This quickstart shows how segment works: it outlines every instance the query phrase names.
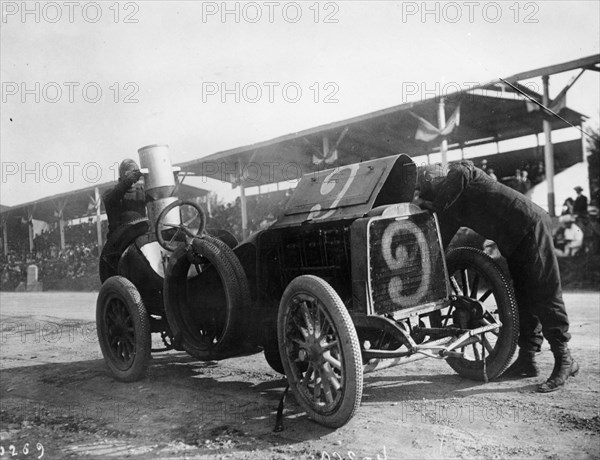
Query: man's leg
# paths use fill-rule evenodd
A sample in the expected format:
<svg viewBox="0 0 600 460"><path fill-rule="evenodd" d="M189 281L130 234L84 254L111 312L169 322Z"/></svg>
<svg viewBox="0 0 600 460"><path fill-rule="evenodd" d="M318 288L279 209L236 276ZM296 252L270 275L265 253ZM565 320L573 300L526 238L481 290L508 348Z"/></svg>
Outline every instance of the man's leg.
<svg viewBox="0 0 600 460"><path fill-rule="evenodd" d="M533 235L529 233L521 242L513 253L507 260L510 273L513 280L513 285L519 313L519 351L517 359L505 372L504 376L510 378L524 378L537 376L539 372L535 362L535 353L540 351L543 340L541 323L538 317L533 314L531 310L532 299L530 299L527 281L528 273L526 272L527 252L531 247Z"/></svg>
<svg viewBox="0 0 600 460"><path fill-rule="evenodd" d="M568 317L562 296L562 291L558 261L554 249L549 226L546 221L540 221L534 228L536 254L532 254L532 258L530 262L529 281L531 285L532 301L532 313L538 316L542 324L542 333L549 343L555 360L553 371L547 381L538 387L538 392L551 392L560 389L566 382L569 377L576 375L579 370L578 364L571 356L567 344L570 338Z"/></svg>

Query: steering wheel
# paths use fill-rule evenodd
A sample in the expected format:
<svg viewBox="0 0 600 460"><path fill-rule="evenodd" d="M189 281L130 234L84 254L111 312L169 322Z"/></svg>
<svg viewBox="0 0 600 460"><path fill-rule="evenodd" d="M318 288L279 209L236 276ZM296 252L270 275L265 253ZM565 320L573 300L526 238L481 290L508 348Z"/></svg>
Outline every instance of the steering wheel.
<svg viewBox="0 0 600 460"><path fill-rule="evenodd" d="M171 203L161 211L156 222L155 231L159 244L165 249L169 251L173 251L183 244L189 244L193 238L203 233L205 229L206 220L204 211L196 202L179 200ZM172 212L178 207L178 213L179 223L175 224L167 222L167 215Z"/></svg>

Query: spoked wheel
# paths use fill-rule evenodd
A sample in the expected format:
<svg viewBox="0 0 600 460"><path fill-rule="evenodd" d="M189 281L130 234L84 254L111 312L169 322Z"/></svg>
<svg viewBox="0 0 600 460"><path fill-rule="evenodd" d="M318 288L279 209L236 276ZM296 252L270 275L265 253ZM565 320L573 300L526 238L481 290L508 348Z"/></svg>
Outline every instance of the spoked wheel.
<svg viewBox="0 0 600 460"><path fill-rule="evenodd" d="M183 244L187 242L192 238L203 233L205 228L206 220L204 212L199 205L191 201L182 201L178 200L170 204L160 213L155 226L155 230L158 242L164 248L170 251L173 251Z"/></svg>
<svg viewBox="0 0 600 460"><path fill-rule="evenodd" d="M337 428L347 423L353 416L360 405L363 385L362 363L359 343L353 323L341 299L332 287L320 277L305 275L296 278L287 286L280 303L278 315L278 340L281 359L288 381L299 404L311 418L323 425Z"/></svg>
<svg viewBox="0 0 600 460"><path fill-rule="evenodd" d="M473 328L489 324L502 324L502 326L476 336L477 342L458 349L465 354L463 358L448 358L447 362L456 372L465 377L476 380L494 379L502 374L507 368L516 349L519 329L518 312L512 285L502 270L491 258L481 251L473 248L458 248L448 252L446 259L451 284L454 295L477 301L478 308L483 307L483 311L468 322L468 327ZM451 307L449 312L440 318L441 326L449 325L455 313Z"/></svg>
<svg viewBox="0 0 600 460"><path fill-rule="evenodd" d="M96 315L97 332L101 349L106 363L115 378L122 381L134 381L139 379L144 375L150 358L151 346L151 331L149 318L138 291L130 281L120 276L114 276L106 280L100 290L97 302Z"/></svg>

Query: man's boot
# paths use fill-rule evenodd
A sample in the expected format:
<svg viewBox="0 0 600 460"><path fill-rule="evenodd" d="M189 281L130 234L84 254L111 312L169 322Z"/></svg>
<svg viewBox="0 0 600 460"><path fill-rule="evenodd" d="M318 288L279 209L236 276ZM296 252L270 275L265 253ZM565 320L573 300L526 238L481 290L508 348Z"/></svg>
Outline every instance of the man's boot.
<svg viewBox="0 0 600 460"><path fill-rule="evenodd" d="M555 361L554 367L551 375L547 381L539 385L537 391L542 393L546 393L556 391L562 388L570 376L575 376L579 370L579 365L572 357L566 344L563 343L551 346Z"/></svg>
<svg viewBox="0 0 600 460"><path fill-rule="evenodd" d="M509 378L513 379L535 377L539 375L539 371L535 361L535 351L527 349L520 348L516 361L506 370L502 376L504 378Z"/></svg>

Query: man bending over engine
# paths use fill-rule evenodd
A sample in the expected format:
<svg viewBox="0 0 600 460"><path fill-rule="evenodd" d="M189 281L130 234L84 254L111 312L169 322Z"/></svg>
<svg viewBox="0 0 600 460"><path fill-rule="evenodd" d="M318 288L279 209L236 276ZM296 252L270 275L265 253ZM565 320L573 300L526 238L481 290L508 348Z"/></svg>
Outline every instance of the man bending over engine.
<svg viewBox="0 0 600 460"><path fill-rule="evenodd" d="M515 378L536 377L539 372L535 362L535 353L540 351L544 337L549 342L555 361L554 368L547 381L539 385L537 391L544 393L555 391L563 387L569 377L576 375L579 369L577 362L571 357L567 344L570 338L568 318L562 296L561 283L558 264L554 249L549 215L523 195L493 180L483 171L477 168L469 160L452 165L446 177L440 166L420 168L417 183L419 195L415 203L438 214L444 248L461 226L470 228L486 238L495 241L501 253L507 260L519 309L520 332L518 359L503 375Z"/></svg>

